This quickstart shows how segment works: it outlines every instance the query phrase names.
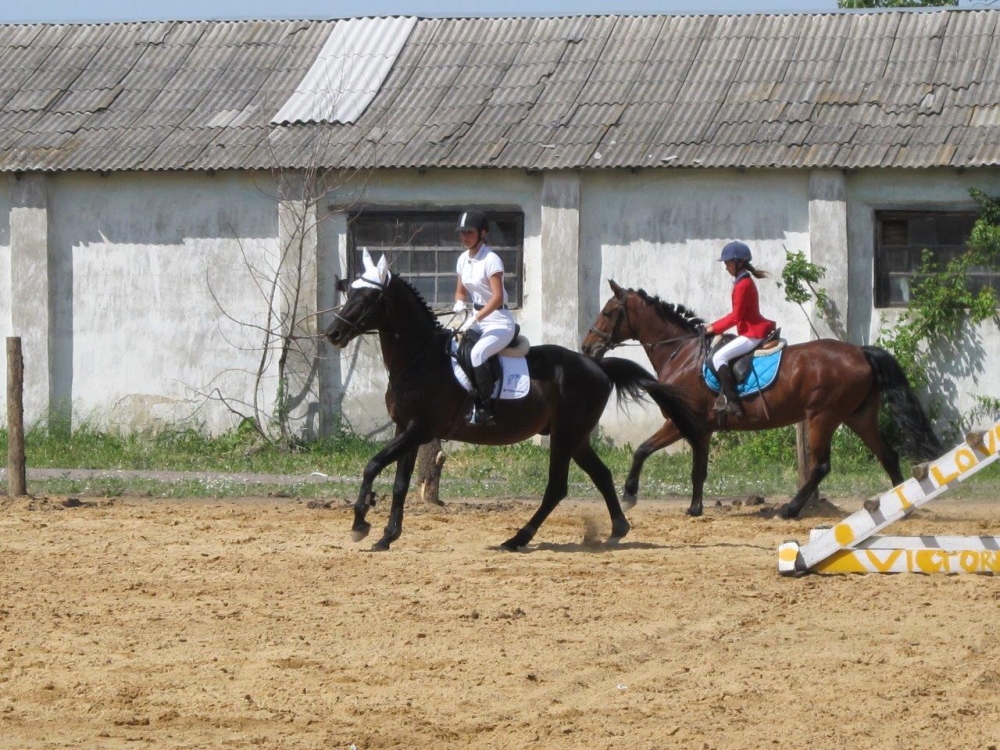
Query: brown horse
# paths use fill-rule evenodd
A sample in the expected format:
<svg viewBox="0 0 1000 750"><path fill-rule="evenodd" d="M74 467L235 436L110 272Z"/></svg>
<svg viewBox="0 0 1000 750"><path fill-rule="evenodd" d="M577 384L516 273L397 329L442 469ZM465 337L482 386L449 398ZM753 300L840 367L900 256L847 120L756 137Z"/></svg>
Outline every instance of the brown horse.
<svg viewBox="0 0 1000 750"><path fill-rule="evenodd" d="M365 516L374 503L373 481L388 464L397 462L389 521L374 550L386 550L401 535L404 504L419 446L435 438L494 445L518 443L536 434L550 435L548 480L541 506L527 524L500 546L511 551L527 545L550 513L567 493L569 464L571 459L589 476L603 496L612 520L611 543L627 535L630 526L622 511L611 474L589 442L612 393L637 400L648 393L688 438L698 434L695 419L684 401L633 361L615 358L600 363L562 346L535 346L526 354L531 386L524 398L496 402L496 426L469 426L465 420L472 399L455 378L447 345L454 333L442 327L417 291L400 277L387 272L384 255L376 267L365 252L365 273L352 284L346 301L325 333L330 342L340 349L361 333L377 330L390 383L385 397L389 414L396 425L396 436L366 464L356 504L353 531L356 542L371 530Z"/></svg>
<svg viewBox="0 0 1000 750"><path fill-rule="evenodd" d="M702 515L703 488L707 473L710 435L717 429L750 431L777 428L805 421L809 448L808 478L791 501L778 510L782 518L795 518L830 470L830 443L837 427L846 423L873 453L895 485L903 481L897 453L880 430L878 420L881 399L885 399L908 441L907 451L919 459L935 458L944 451L897 361L885 350L870 346L858 346L826 339L785 347L777 380L768 390L743 398L744 417L728 417L720 428L713 410L716 397L701 377L707 349L702 320L685 307L664 302L640 290L624 289L610 280L613 297L607 302L581 345L584 353L597 358L628 339L640 341L661 382L672 385L694 405L704 429L693 442L692 499L688 514ZM647 457L683 437L670 419L638 448L622 494L626 509L636 503L640 472Z"/></svg>

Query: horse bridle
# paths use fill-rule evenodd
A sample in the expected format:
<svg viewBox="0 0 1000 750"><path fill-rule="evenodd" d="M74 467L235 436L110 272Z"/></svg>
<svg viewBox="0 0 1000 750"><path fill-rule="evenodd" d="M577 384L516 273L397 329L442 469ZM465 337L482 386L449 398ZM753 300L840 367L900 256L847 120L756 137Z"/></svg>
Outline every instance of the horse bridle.
<svg viewBox="0 0 1000 750"><path fill-rule="evenodd" d="M627 300L628 290L623 289L615 295L615 300L619 303L618 314L610 333L606 333L597 329L593 326L589 328L589 332L595 335L602 343L606 352L623 345L622 341L615 341L623 321L629 324L629 328L632 329L628 319Z"/></svg>
<svg viewBox="0 0 1000 750"><path fill-rule="evenodd" d="M384 298L392 279L390 278L386 283L379 283L366 279L366 283L378 290L379 294L371 298L371 302L367 304L361 315L353 322L345 318L334 309L333 313L334 316L349 326L347 333L353 339L357 331L361 334L370 333L364 329L367 320L374 312L378 305ZM403 377L421 360L432 347L434 337L433 333L428 342L418 353L412 362L399 373L397 377ZM392 367L391 363L387 363L388 368L391 372ZM395 338L399 339L400 333L394 333Z"/></svg>
<svg viewBox="0 0 1000 750"><path fill-rule="evenodd" d="M348 326L347 334L349 339L353 339L356 335L362 334L366 332L364 328L366 322L374 313L378 304L384 299L385 293L389 282L378 284L366 279L366 283L371 284L373 288L378 289L379 294L371 298L371 302L366 304L361 314L353 321L349 320L338 313L337 310L333 310L333 315Z"/></svg>
<svg viewBox="0 0 1000 750"><path fill-rule="evenodd" d="M630 290L623 289L614 296L619 305L618 316L609 334L592 327L588 331L600 339L607 352L621 346L625 343L614 340L618 334L623 320L631 331L631 324L628 317L627 296ZM705 338L700 332L695 332L650 344L640 344L645 348L651 349L695 338ZM671 357L676 356L676 350Z"/></svg>

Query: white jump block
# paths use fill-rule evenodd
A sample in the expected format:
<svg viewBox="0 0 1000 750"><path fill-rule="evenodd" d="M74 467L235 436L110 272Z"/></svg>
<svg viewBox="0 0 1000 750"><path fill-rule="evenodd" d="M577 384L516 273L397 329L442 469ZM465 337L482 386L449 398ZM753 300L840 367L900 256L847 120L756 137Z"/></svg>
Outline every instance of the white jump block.
<svg viewBox="0 0 1000 750"><path fill-rule="evenodd" d="M1000 458L1000 421L987 430L967 435L964 442L936 460L915 467L914 478L902 483L831 528L813 530L809 541L800 546L796 541L784 542L778 549L778 571L786 576L808 572L839 573L892 572L1000 573L1000 537L875 537L878 532L934 499Z"/></svg>

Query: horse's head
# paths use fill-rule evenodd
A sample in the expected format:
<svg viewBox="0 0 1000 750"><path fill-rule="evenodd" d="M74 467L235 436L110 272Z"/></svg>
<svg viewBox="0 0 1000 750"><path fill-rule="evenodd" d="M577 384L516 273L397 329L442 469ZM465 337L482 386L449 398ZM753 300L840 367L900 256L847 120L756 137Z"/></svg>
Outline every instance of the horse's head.
<svg viewBox="0 0 1000 750"><path fill-rule="evenodd" d="M581 349L584 354L596 359L602 358L606 352L614 348L626 340L636 337L629 320L628 303L629 295L633 293L631 289L623 289L612 280L608 280L614 296L607 302L582 342Z"/></svg>
<svg viewBox="0 0 1000 750"><path fill-rule="evenodd" d="M385 256L382 256L377 264L373 262L366 248L363 252L364 272L348 286L346 302L338 311L334 311L334 321L326 330L325 335L334 346L341 348L345 346L358 335L377 329L383 324L385 312L385 293L392 279Z"/></svg>

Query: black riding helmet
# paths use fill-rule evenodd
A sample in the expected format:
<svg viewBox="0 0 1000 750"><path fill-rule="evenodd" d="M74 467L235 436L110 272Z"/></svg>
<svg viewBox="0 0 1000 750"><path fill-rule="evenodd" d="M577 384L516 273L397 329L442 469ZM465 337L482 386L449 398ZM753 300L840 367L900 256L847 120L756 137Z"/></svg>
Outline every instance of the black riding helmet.
<svg viewBox="0 0 1000 750"><path fill-rule="evenodd" d="M472 210L461 213L457 229L458 231L467 230L485 231L488 230L488 219L485 213L479 211Z"/></svg>

